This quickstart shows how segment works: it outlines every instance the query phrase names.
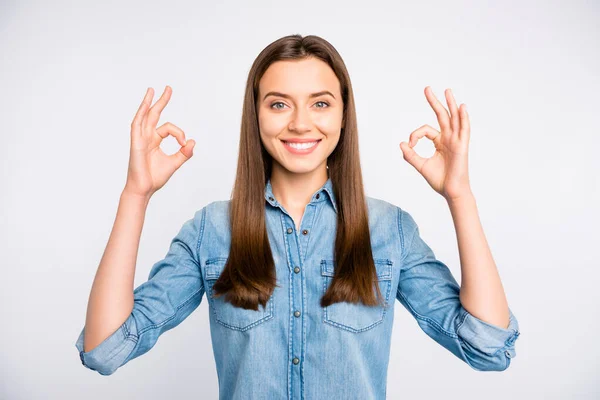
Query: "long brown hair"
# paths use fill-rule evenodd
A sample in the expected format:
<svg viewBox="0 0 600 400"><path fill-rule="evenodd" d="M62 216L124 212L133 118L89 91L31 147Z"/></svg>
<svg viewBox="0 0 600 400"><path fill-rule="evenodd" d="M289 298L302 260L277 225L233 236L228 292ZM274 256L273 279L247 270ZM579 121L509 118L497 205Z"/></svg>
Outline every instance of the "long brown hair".
<svg viewBox="0 0 600 400"><path fill-rule="evenodd" d="M257 108L259 81L269 66L278 60L299 60L314 56L326 63L332 68L340 83L343 105L343 118L339 142L328 158L327 162L338 209L334 259L335 270L333 279L328 289L321 299L321 307L344 301L354 303L361 302L366 305L377 305L382 299L379 285L375 284L377 277L370 240L366 199L364 191L359 157L357 123L352 86L346 66L336 49L326 40L314 35L304 37L297 34L283 37L270 44L258 55L249 72L247 81L243 106L237 173L229 207L231 242L229 256L223 271L213 287L214 296L225 295L224 299L235 306L247 309L258 310L258 304L266 305L276 285L276 272L266 227L264 190L271 173L272 158L266 150L260 139Z"/></svg>

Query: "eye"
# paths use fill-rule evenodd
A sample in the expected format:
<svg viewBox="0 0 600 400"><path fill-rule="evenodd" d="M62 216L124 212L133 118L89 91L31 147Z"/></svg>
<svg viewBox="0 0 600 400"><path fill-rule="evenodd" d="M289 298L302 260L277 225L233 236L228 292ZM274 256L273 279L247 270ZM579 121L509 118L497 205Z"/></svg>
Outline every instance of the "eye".
<svg viewBox="0 0 600 400"><path fill-rule="evenodd" d="M277 104L285 105L284 103L280 102L275 102L271 104L270 107L271 108L273 109L273 106ZM277 107L274 109L280 109L282 108L277 108Z"/></svg>
<svg viewBox="0 0 600 400"><path fill-rule="evenodd" d="M280 110L283 108L281 107L273 107L276 105L281 105L285 106L285 104L279 101L272 103L270 106L271 109L276 109ZM328 103L324 101L318 101L318 102L314 104L318 104L320 103L326 105L324 106L316 107L319 108L325 108L329 107L329 103Z"/></svg>

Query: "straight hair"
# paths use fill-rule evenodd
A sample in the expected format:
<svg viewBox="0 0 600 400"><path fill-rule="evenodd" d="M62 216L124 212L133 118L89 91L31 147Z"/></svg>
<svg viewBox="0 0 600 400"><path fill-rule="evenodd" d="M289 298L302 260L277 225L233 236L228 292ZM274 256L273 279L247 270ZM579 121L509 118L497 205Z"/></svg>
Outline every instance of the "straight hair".
<svg viewBox="0 0 600 400"><path fill-rule="evenodd" d="M304 37L294 34L277 39L261 51L252 65L247 78L242 114L237 171L229 205L229 220L231 231L231 244L228 258L223 271L215 283L212 290L215 297L224 295L224 300L237 307L258 310L258 305L265 307L276 286L276 271L266 228L264 191L271 172L273 159L266 150L260 139L257 109L259 81L269 66L276 61L299 60L315 57L327 63L339 80L343 103L343 118L339 142L328 158L327 163L338 212L334 253L334 275L330 285L320 300L321 307L325 307L337 302L362 303L369 306L378 305L383 300L379 287L371 246L366 198L364 192L358 145L357 121L351 81L345 65L337 50L325 39L312 35Z"/></svg>

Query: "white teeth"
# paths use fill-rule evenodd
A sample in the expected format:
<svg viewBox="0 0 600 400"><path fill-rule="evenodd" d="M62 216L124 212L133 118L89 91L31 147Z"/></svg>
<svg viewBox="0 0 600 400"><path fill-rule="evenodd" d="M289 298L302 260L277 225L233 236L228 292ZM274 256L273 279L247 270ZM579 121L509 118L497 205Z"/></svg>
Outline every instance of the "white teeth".
<svg viewBox="0 0 600 400"><path fill-rule="evenodd" d="M307 149L312 147L316 145L317 143L316 141L314 142L298 143L284 142L291 147L299 149Z"/></svg>

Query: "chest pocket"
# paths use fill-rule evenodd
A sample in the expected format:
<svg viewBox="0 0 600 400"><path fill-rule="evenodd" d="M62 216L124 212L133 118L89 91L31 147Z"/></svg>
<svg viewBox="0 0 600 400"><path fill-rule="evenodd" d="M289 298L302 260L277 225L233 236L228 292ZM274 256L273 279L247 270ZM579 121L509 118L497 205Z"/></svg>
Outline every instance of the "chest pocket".
<svg viewBox="0 0 600 400"><path fill-rule="evenodd" d="M349 303L347 302L335 303L323 309L324 317L324 322L332 325L336 327L354 332L360 332L368 330L381 323L389 307L389 302L392 285L392 261L387 259L374 259L377 275L377 282L384 300L385 305L367 306L361 303ZM323 283L323 295L332 282L334 274L334 265L333 260L321 260L321 272Z"/></svg>
<svg viewBox="0 0 600 400"><path fill-rule="evenodd" d="M230 329L244 331L248 330L273 318L273 295L269 300L264 308L259 303L258 310L251 310L233 306L232 304L224 300L224 295L214 298L212 289L214 284L224 269L227 259L225 258L207 260L205 268L205 288L209 302L210 308L217 322Z"/></svg>

